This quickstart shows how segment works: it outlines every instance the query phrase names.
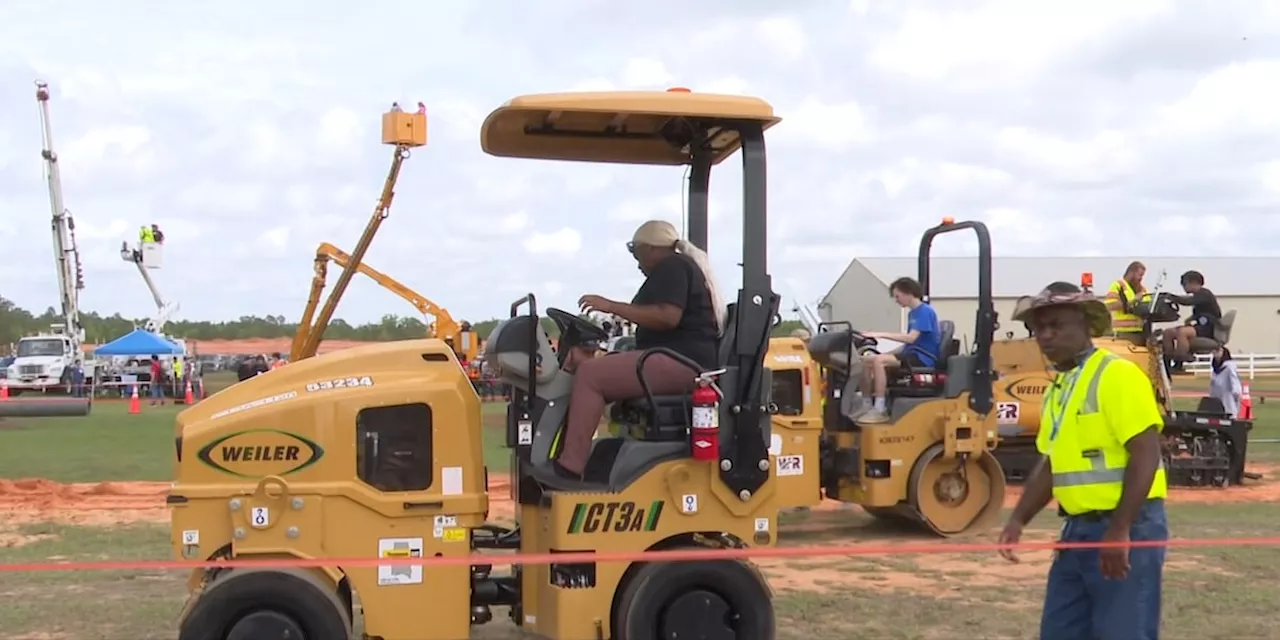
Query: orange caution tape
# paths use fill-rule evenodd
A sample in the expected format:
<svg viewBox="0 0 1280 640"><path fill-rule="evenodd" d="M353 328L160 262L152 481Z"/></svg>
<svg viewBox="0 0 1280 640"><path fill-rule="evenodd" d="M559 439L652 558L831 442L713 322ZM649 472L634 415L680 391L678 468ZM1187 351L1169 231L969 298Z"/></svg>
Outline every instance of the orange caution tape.
<svg viewBox="0 0 1280 640"><path fill-rule="evenodd" d="M951 544L811 546L807 547L754 547L735 549L696 549L603 553L587 552L520 554L471 554L449 557L391 558L330 558L308 559L286 558L201 561L167 560L7 563L0 564L0 573L27 572L132 570L169 570L207 568L261 567L292 568L406 566L535 565L578 563L627 562L679 562L727 559L784 558L807 558L841 556L875 556L937 554L992 553L1006 549L1022 551L1117 548L1189 548L1263 546L1280 546L1280 537L1257 537L1253 538L1197 538L1162 541L1136 541L1117 543L1072 543L1052 542L1005 545L994 543Z"/></svg>

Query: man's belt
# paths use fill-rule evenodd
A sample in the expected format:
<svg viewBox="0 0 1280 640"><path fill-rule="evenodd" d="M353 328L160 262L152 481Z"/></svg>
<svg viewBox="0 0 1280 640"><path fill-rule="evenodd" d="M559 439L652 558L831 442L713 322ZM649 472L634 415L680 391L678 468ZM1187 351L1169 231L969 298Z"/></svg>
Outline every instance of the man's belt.
<svg viewBox="0 0 1280 640"><path fill-rule="evenodd" d="M1076 519L1088 522L1098 522L1110 516L1114 513L1115 509L1086 511L1079 514L1068 514L1060 504L1057 509L1059 517L1070 519ZM1162 500L1161 498L1148 498L1144 503L1152 503Z"/></svg>

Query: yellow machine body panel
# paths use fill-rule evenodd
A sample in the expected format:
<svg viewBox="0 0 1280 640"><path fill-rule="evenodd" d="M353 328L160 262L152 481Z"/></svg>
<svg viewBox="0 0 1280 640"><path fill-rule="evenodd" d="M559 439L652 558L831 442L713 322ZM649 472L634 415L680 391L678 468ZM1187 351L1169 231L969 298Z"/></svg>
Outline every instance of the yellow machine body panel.
<svg viewBox="0 0 1280 640"><path fill-rule="evenodd" d="M532 94L513 98L491 113L482 124L481 147L491 156L655 165L688 165L692 129L684 121L705 119L716 120L748 120L762 122L766 129L780 121L769 102L752 97L673 91L635 91ZM716 127L709 133L712 164L717 164L733 154L742 145L736 132Z"/></svg>
<svg viewBox="0 0 1280 640"><path fill-rule="evenodd" d="M552 492L541 505L521 505L518 518L524 547L534 553L588 552L624 554L675 547L763 546L776 545L776 482L769 482L746 503L730 492L715 474L714 465L689 459L661 463L619 493ZM522 608L525 613L525 630L551 639L584 640L610 637L610 617L614 596L632 562L603 560L589 565L538 564L522 566L521 587Z"/></svg>
<svg viewBox="0 0 1280 640"><path fill-rule="evenodd" d="M820 447L823 430L822 406L824 395L820 368L810 355L803 340L792 337L771 338L765 361L772 373L772 400L778 411L772 416L770 453L773 457L779 502L787 507L813 506L821 502L822 495L815 478L819 468Z"/></svg>
<svg viewBox="0 0 1280 640"><path fill-rule="evenodd" d="M1043 399L1055 376L1053 369L1045 359L1033 338L1016 338L997 341L992 344L992 356L993 368L999 376L995 386L998 421L1002 437L1034 438L1039 429ZM1144 346L1139 346L1127 341L1108 337L1094 338L1094 345L1138 365L1147 372L1154 389L1159 389L1159 356Z"/></svg>
<svg viewBox="0 0 1280 640"><path fill-rule="evenodd" d="M450 347L440 340L424 339L357 347L303 360L244 381L178 414L176 435L179 458L171 494L173 545L176 555L191 559L277 557L308 558L454 556L470 554L470 529L483 525L488 506L480 429L480 401ZM335 585L344 575L352 589L362 594L366 633L391 638L463 639L469 635L470 575L468 566L432 567L426 578L420 566L315 569ZM429 624L406 614L430 602L434 610ZM191 582L199 584L205 572L197 571Z"/></svg>

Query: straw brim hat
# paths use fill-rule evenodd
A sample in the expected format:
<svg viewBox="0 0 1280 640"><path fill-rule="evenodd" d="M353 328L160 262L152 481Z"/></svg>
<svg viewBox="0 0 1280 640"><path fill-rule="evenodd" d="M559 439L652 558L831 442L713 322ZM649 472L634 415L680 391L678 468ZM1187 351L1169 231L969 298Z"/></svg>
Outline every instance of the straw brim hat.
<svg viewBox="0 0 1280 640"><path fill-rule="evenodd" d="M1077 306L1084 312L1090 324L1092 336L1097 337L1111 334L1111 315L1105 304L1090 292L1065 293L1056 293L1047 288L1033 297L1025 297L1019 300L1014 310L1014 320L1026 323L1030 323L1038 311L1047 308L1068 305Z"/></svg>

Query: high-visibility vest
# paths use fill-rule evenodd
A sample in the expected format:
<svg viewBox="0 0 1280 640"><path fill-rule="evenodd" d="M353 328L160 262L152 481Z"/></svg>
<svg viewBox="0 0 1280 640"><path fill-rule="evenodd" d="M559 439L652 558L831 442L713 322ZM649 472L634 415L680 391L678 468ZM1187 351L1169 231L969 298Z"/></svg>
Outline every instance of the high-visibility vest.
<svg viewBox="0 0 1280 640"><path fill-rule="evenodd" d="M272 362L269 368L272 370L282 367L286 364L285 361L277 359Z"/></svg>
<svg viewBox="0 0 1280 640"><path fill-rule="evenodd" d="M1127 301L1131 309L1137 305L1139 301L1137 294L1127 281L1121 279L1112 283L1105 298L1105 303L1111 314L1112 326L1115 333L1130 333L1143 331L1143 320L1136 314L1125 312L1122 300Z"/></svg>
<svg viewBox="0 0 1280 640"><path fill-rule="evenodd" d="M183 375L183 369L184 365L181 359L175 359L173 365L174 373L177 378L181 379Z"/></svg>
<svg viewBox="0 0 1280 640"><path fill-rule="evenodd" d="M142 243L155 242L154 233L151 229L143 227L140 231L140 239Z"/></svg>
<svg viewBox="0 0 1280 640"><path fill-rule="evenodd" d="M1126 375L1122 368L1139 366L1102 349L1096 349L1083 364L1070 372L1058 374L1049 392L1045 394L1041 414L1041 422L1036 444L1039 451L1049 457L1052 470L1053 496L1067 514L1075 515L1092 511L1108 511L1117 508L1121 497L1125 470L1129 461L1129 452L1107 422L1104 403L1100 401L1100 391L1113 384L1126 387L1107 397L1122 398L1125 403L1149 403L1151 410L1147 412L1158 428L1162 428L1162 419L1149 381L1141 370L1135 375ZM1148 499L1167 497L1167 480L1162 460L1147 495Z"/></svg>

